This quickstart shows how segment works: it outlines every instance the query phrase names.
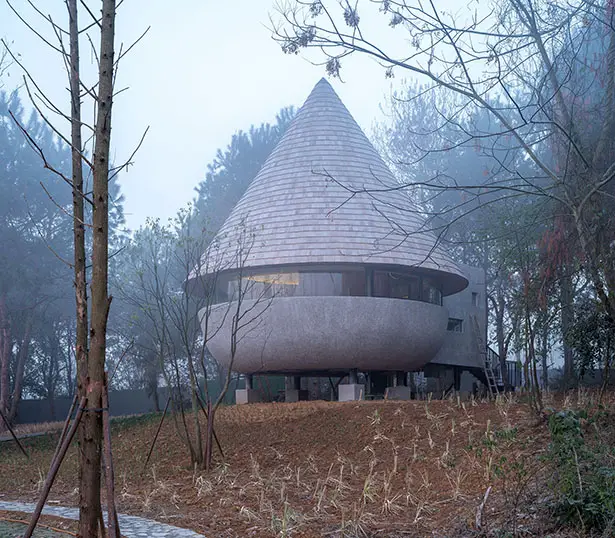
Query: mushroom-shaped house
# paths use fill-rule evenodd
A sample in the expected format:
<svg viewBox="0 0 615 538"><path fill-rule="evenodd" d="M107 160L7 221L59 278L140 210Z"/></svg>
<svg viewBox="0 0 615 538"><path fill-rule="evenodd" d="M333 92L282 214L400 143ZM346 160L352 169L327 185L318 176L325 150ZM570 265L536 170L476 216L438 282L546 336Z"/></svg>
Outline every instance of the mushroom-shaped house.
<svg viewBox="0 0 615 538"><path fill-rule="evenodd" d="M215 280L214 304L201 312L202 323L207 324L208 348L219 363L243 374L321 375L327 373L356 371L411 371L419 369L435 357L446 336L448 315L441 298L465 289L469 282L453 261L442 250L417 209L328 82L324 78L318 82L282 138L227 219L203 257L202 270L192 280ZM198 294L199 285L192 288Z"/></svg>

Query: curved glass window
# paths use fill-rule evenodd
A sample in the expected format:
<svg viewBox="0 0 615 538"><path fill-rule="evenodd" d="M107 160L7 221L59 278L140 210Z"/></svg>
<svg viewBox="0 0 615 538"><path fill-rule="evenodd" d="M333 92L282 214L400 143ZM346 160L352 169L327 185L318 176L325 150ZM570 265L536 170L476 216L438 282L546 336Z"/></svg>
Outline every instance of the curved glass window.
<svg viewBox="0 0 615 538"><path fill-rule="evenodd" d="M299 271L248 275L243 277L240 282L237 275L222 277L217 284L215 302L219 303L237 300L240 295L246 300L259 300L277 297L326 296L365 296L369 294L374 297L394 298L427 302L442 305L442 291L437 281L429 277L379 270L369 271L355 270L353 271L312 271L305 272ZM371 282L368 287L368 274Z"/></svg>
<svg viewBox="0 0 615 538"><path fill-rule="evenodd" d="M397 298L415 300L421 300L420 291L420 280L418 276L406 275L398 273L381 271L375 271L373 278L373 295L376 297L382 297Z"/></svg>
<svg viewBox="0 0 615 538"><path fill-rule="evenodd" d="M438 284L432 278L422 277L422 295L421 300L434 304L442 305L442 293L440 288Z"/></svg>
<svg viewBox="0 0 615 538"><path fill-rule="evenodd" d="M243 277L240 290L239 279L235 278L228 281L227 300L232 300L242 294L244 299L258 299L278 297L307 296L365 296L365 273L361 271L349 271L345 272L300 272L254 275Z"/></svg>
<svg viewBox="0 0 615 538"><path fill-rule="evenodd" d="M373 296L405 299L428 302L433 304L442 305L442 295L440 287L436 281L431 278L386 271L374 271L373 276Z"/></svg>

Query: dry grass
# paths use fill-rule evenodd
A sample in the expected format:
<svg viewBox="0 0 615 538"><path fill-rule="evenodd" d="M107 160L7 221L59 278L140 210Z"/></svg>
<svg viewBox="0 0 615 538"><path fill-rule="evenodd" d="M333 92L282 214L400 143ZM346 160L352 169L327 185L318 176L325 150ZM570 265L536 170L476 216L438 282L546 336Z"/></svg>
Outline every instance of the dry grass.
<svg viewBox="0 0 615 538"><path fill-rule="evenodd" d="M539 457L546 447L548 435L543 421L536 418L514 397L504 397L493 403L452 399L446 401L267 404L223 408L220 412L216 427L226 455L209 474L190 468L186 450L180 445L170 420L164 427L148 471L140 472L157 425L157 417L134 418L114 424L114 444L119 510L195 529L210 537L269 536L285 537L436 536L476 536L475 514L488 486L493 487L482 517L487 529L518 529L536 532L538 510L527 511L528 503L544 503L544 469ZM35 499L53 449L53 437L27 440L34 457L28 465L13 448L0 447L0 498ZM51 496L66 504L76 504L76 453L72 450Z"/></svg>
<svg viewBox="0 0 615 538"><path fill-rule="evenodd" d="M43 422L45 423L25 424L19 424L12 428L18 436L42 433L48 433L57 431L61 431L63 426L63 422ZM4 436L8 436L9 432L8 431L1 434Z"/></svg>
<svg viewBox="0 0 615 538"><path fill-rule="evenodd" d="M64 425L64 421L54 421L52 422L47 422L24 424L18 424L13 427L13 431L19 436L35 434L60 432ZM121 417L112 417L111 421L125 421L134 418L136 418L140 415L126 415ZM2 433L2 436L9 437L10 433L7 431Z"/></svg>

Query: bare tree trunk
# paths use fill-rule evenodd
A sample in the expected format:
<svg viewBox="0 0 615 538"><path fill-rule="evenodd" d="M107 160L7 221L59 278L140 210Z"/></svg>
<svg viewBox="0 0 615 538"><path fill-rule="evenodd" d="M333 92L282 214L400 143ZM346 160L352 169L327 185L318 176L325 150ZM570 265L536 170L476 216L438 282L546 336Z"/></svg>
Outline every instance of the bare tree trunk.
<svg viewBox="0 0 615 538"><path fill-rule="evenodd" d="M12 341L10 326L6 308L6 298L4 294L0 296L0 410L4 416L8 415L9 408L10 388L10 374L9 376Z"/></svg>
<svg viewBox="0 0 615 538"><path fill-rule="evenodd" d="M575 375L574 368L573 351L571 347L567 344L565 336L572 326L573 320L572 304L573 292L573 288L572 279L567 269L565 268L560 280L560 294L561 318L562 342L564 361L564 382L565 388L570 388L574 383L574 379Z"/></svg>
<svg viewBox="0 0 615 538"><path fill-rule="evenodd" d="M500 290L498 290L495 299L496 303L495 316L496 336L501 374L503 383L506 388L510 387L510 382L508 374L507 361L507 347L504 328L504 318L505 302Z"/></svg>
<svg viewBox="0 0 615 538"><path fill-rule="evenodd" d="M207 400L207 427L206 432L205 455L205 469L208 470L212 468L213 452L214 422L216 409L212 407L211 400Z"/></svg>
<svg viewBox="0 0 615 538"><path fill-rule="evenodd" d="M527 354L526 363L528 367L527 372L530 377L529 382L530 397L533 409L539 414L542 410L542 399L540 386L538 382L536 364L535 341L535 333L533 328L528 306L526 304L526 344Z"/></svg>
<svg viewBox="0 0 615 538"><path fill-rule="evenodd" d="M48 394L48 401L51 420L54 421L56 420L55 403L55 397L52 391Z"/></svg>
<svg viewBox="0 0 615 538"><path fill-rule="evenodd" d="M32 323L32 319L29 317L26 321L24 332L17 355L17 360L11 404L8 416L9 422L13 423L17 417L19 404L22 396L23 381L25 366L29 351Z"/></svg>
<svg viewBox="0 0 615 538"><path fill-rule="evenodd" d="M547 364L548 354L548 347L549 331L549 327L546 320L542 327L541 342L541 353L542 375L542 385L544 389L548 389L549 385L548 362Z"/></svg>
<svg viewBox="0 0 615 538"><path fill-rule="evenodd" d="M85 416L85 444L82 448L85 466L82 472L84 492L81 497L91 502L81 508L84 512L80 521L80 531L83 536L96 536L100 506L100 477L102 442L102 415L98 410L102 409L102 393L105 380L105 369L107 322L111 300L107 293L109 261L109 153L111 138L111 114L113 99L113 76L115 21L115 0L103 0L102 7L98 81L98 97L96 123L96 140L94 148L93 194L94 206L92 214L92 309L90 331L90 349L88 357L87 384L88 401L90 409L95 408ZM98 513L87 509L93 506L98 506Z"/></svg>
<svg viewBox="0 0 615 538"><path fill-rule="evenodd" d="M105 378L102 400L103 404L103 425L104 447L105 479L107 488L108 524L108 530L109 538L121 538L119 523L116 510L114 484L114 472L112 450L111 430L109 414L108 381L107 375Z"/></svg>
<svg viewBox="0 0 615 538"><path fill-rule="evenodd" d="M154 411L157 413L161 411L160 407L158 389L157 384L153 387L152 392L152 396L154 404Z"/></svg>
<svg viewBox="0 0 615 538"><path fill-rule="evenodd" d="M72 182L73 216L74 264L76 315L75 353L77 373L77 390L80 400L87 397L88 355L88 317L85 238L85 221L83 175L81 152L83 148L81 129L80 72L79 36L77 0L68 0L70 47L70 74L69 78L71 99ZM95 468L100 469L100 459L95 457L96 441L88 430L88 423L97 416L86 413L80 424L78 437L80 449L79 486L80 498L79 502L80 512L79 535L84 538L97 535L99 516L101 512L100 495L100 470L97 481ZM98 402L88 407L101 407Z"/></svg>
<svg viewBox="0 0 615 538"><path fill-rule="evenodd" d="M77 10L77 0L68 0L70 39L70 78L71 112L72 174L73 222L74 256L74 267L76 310L75 356L77 369L77 389L81 397L85 395L85 381L87 370L88 338L88 313L86 271L85 224L83 173L81 154L82 148L80 85L79 54L79 40ZM80 444L83 440L80 431Z"/></svg>
<svg viewBox="0 0 615 538"><path fill-rule="evenodd" d="M71 358L71 350L73 349L71 340L72 338L72 333L70 323L67 326L67 340L66 363L66 382L68 394L70 395L74 394L75 390L75 381L73 377L73 364Z"/></svg>
<svg viewBox="0 0 615 538"><path fill-rule="evenodd" d="M84 418L84 443L82 447L82 483L80 514L80 534L84 537L93 537L97 534L100 511L101 461L102 443L102 393L105 380L106 334L108 316L111 299L108 295L108 198L109 163L114 65L115 0L102 0L101 39L100 44L97 107L93 161L92 268L90 346L87 371L87 389L89 411Z"/></svg>
<svg viewBox="0 0 615 538"><path fill-rule="evenodd" d="M607 335L606 347L602 372L603 377L599 395L598 403L602 404L604 396L609 384L610 380L611 353L611 339L609 335Z"/></svg>
<svg viewBox="0 0 615 538"><path fill-rule="evenodd" d="M193 451L194 457L193 465L197 465L201 469L203 466L204 456L201 430L199 417L198 390L198 380L197 380L192 357L188 357L189 367L189 373L191 396L191 402L193 415L195 439L195 446Z"/></svg>

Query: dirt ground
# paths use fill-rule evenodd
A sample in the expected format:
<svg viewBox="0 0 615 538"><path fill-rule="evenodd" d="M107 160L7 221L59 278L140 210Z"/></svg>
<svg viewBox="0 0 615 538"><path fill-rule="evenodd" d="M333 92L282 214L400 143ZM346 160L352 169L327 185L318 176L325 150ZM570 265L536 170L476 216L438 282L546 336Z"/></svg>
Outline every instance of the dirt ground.
<svg viewBox="0 0 615 538"><path fill-rule="evenodd" d="M38 526L34 534L34 538L67 538L76 535L77 526L75 522L61 518L57 518L52 516L42 516ZM0 538L17 538L23 535L29 521L29 514L10 512L0 510Z"/></svg>
<svg viewBox="0 0 615 538"><path fill-rule="evenodd" d="M477 514L482 528L502 537L512 529L535 536L572 536L547 527L540 520L549 495L544 485L548 470L540 457L549 442L545 421L530 413L527 406L511 396L492 402L450 400L438 401L259 404L222 408L215 427L225 453L223 458L216 452L216 468L208 473L191 468L188 452L176 432L172 419L165 422L147 470L142 469L157 427L159 414L130 419L114 424L114 451L119 511L203 532L208 537L290 536L304 538L321 536L436 537L478 536ZM29 464L10 443L0 444L0 500L35 501L48 467L56 439L51 436L25 440L32 457ZM66 505L76 505L77 452L72 448L49 498Z"/></svg>

